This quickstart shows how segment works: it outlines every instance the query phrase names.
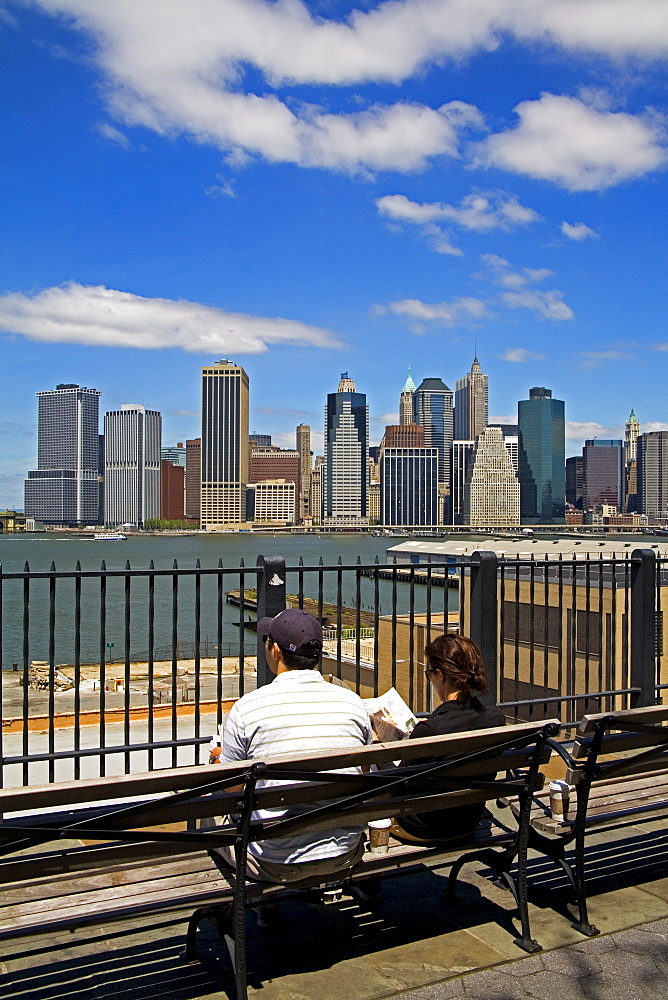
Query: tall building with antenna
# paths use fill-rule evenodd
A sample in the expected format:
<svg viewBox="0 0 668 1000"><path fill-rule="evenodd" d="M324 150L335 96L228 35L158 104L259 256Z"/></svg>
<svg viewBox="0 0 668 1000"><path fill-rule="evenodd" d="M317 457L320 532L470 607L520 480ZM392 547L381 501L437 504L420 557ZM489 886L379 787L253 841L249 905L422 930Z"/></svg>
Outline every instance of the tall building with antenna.
<svg viewBox="0 0 668 1000"><path fill-rule="evenodd" d="M456 381L454 409L454 437L458 440L474 440L486 428L488 421L488 376L483 373L477 356L475 356L469 374Z"/></svg>
<svg viewBox="0 0 668 1000"><path fill-rule="evenodd" d="M337 392L328 394L325 410L324 434L325 454L325 471L322 484L323 523L332 525L359 524L368 523L368 472L369 420L366 394L358 393L354 382L345 371L341 376Z"/></svg>
<svg viewBox="0 0 668 1000"><path fill-rule="evenodd" d="M628 420L625 425L624 460L625 465L626 511L631 513L640 511L638 491L637 460L637 445L640 432L640 423L632 409Z"/></svg>
<svg viewBox="0 0 668 1000"><path fill-rule="evenodd" d="M409 365L407 378L400 395L400 425L411 424L413 421L413 393L417 390L412 375L411 368Z"/></svg>

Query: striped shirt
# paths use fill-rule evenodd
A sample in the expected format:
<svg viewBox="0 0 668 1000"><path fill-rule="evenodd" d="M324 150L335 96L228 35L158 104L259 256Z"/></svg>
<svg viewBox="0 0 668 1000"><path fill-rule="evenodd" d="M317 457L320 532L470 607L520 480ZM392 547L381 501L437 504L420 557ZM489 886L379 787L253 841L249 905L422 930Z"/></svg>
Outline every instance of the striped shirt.
<svg viewBox="0 0 668 1000"><path fill-rule="evenodd" d="M222 760L230 761L354 748L372 743L372 728L367 710L361 699L349 689L329 684L317 670L288 670L278 675L271 683L245 695L236 702L229 714L222 733ZM249 852L261 859L276 863L297 863L337 856L356 847L362 827L358 826L249 844ZM307 810L293 807L256 811L253 818L268 819L297 814ZM262 782L263 787L286 783L269 780Z"/></svg>

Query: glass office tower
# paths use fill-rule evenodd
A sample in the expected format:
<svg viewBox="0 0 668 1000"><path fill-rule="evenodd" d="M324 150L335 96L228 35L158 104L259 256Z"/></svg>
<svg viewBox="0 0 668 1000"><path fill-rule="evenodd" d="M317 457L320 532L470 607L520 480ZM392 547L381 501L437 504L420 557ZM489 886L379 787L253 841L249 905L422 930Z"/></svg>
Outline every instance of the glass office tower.
<svg viewBox="0 0 668 1000"><path fill-rule="evenodd" d="M246 518L246 488L249 477L249 378L243 368L227 360L222 360L202 368L201 496L201 512L200 521L203 528L244 522Z"/></svg>
<svg viewBox="0 0 668 1000"><path fill-rule="evenodd" d="M565 426L564 401L553 399L551 390L537 386L529 391L529 399L518 401L518 419L520 443L519 467L521 524L552 524L565 522Z"/></svg>
<svg viewBox="0 0 668 1000"><path fill-rule="evenodd" d="M25 513L46 524L69 526L97 524L99 517L100 442L99 437L99 391L74 384L58 384L55 390L38 391L38 469L29 471L25 486Z"/></svg>
<svg viewBox="0 0 668 1000"><path fill-rule="evenodd" d="M342 373L337 392L328 394L325 410L324 440L325 444L325 475L322 483L323 519L325 524L355 524L368 523L368 462L369 422L366 395L357 392L355 383L347 373Z"/></svg>

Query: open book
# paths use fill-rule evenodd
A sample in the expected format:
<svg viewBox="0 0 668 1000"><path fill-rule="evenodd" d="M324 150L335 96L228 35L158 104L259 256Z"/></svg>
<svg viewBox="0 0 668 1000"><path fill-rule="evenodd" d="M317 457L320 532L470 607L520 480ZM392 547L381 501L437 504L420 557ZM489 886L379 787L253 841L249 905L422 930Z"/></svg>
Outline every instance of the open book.
<svg viewBox="0 0 668 1000"><path fill-rule="evenodd" d="M395 688L390 688L385 694L376 698L369 698L363 699L370 716L374 731L381 742L388 742L407 738L415 726L418 720L404 701Z"/></svg>

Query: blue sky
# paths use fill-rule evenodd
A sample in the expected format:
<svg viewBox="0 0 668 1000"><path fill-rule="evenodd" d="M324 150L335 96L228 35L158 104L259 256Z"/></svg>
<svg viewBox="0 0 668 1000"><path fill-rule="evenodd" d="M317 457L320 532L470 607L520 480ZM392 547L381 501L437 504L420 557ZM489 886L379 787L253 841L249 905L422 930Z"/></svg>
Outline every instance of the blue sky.
<svg viewBox="0 0 668 1000"><path fill-rule="evenodd" d="M468 371L475 351L489 376L491 417L511 419L531 386L545 385L566 402L569 454L577 453L585 436L620 436L632 406L645 430L668 428L666 289L666 69L668 4L662 0L278 0L5 0L0 6L4 146L0 307L3 406L0 412L0 506L22 507L24 475L36 463L36 391L70 381L102 390L101 411L134 401L162 411L164 443L197 436L200 366L225 356L243 364L251 379L251 428L291 447L297 422L311 423L316 450L321 442L323 401L346 369L369 400L373 443L397 417L398 397L410 363L415 381L440 376L450 387Z"/></svg>

